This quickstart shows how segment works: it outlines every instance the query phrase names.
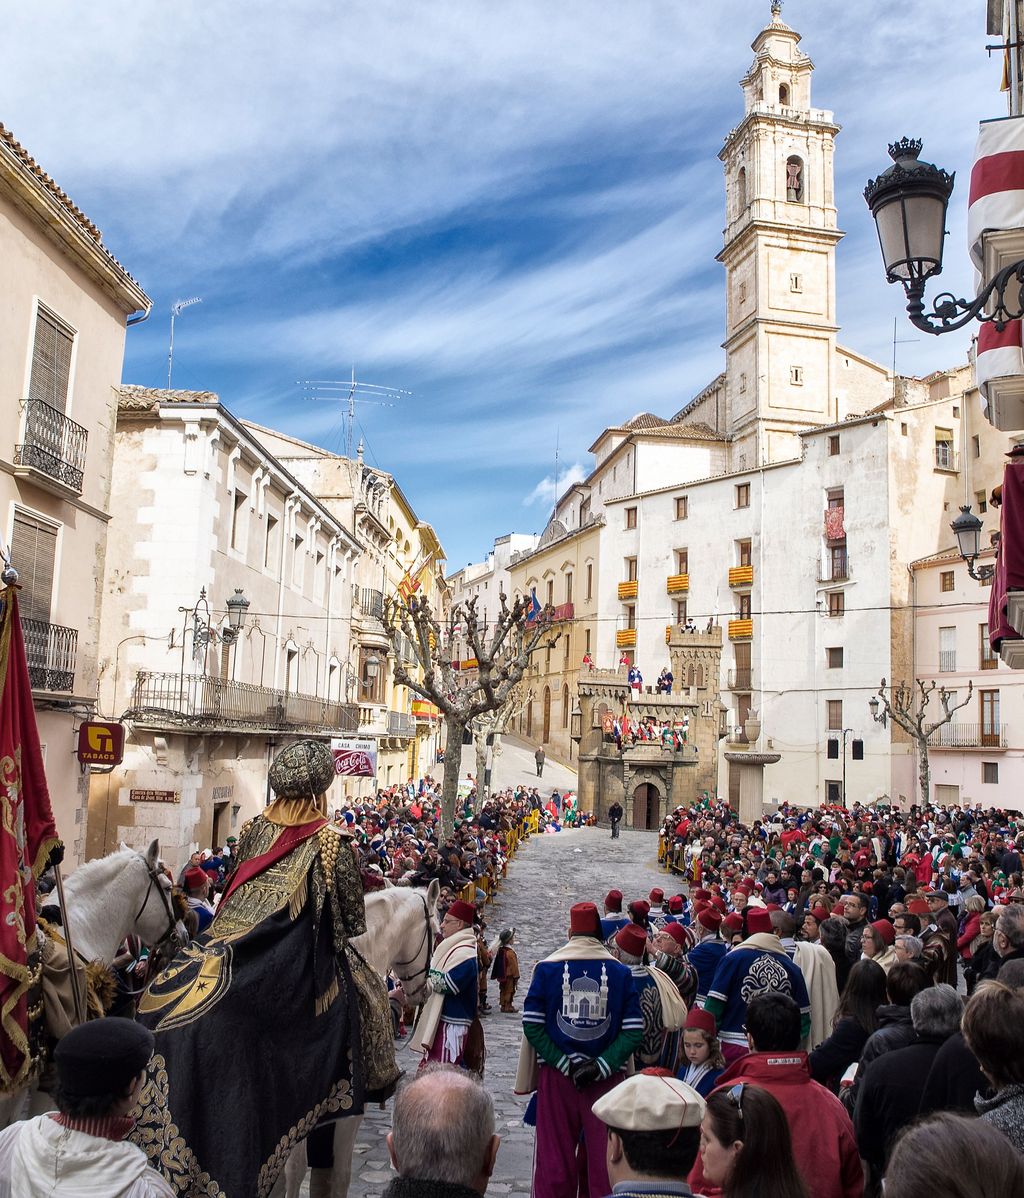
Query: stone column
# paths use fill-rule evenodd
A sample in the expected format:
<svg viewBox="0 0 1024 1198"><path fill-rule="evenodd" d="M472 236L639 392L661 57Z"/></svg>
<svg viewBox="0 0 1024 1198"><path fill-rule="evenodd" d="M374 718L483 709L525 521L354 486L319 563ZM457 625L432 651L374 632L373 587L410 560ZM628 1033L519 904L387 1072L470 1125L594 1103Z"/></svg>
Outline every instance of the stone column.
<svg viewBox="0 0 1024 1198"><path fill-rule="evenodd" d="M763 814L763 775L765 765L777 763L782 758L780 753L740 752L725 752L725 760L740 769L739 821L748 827Z"/></svg>

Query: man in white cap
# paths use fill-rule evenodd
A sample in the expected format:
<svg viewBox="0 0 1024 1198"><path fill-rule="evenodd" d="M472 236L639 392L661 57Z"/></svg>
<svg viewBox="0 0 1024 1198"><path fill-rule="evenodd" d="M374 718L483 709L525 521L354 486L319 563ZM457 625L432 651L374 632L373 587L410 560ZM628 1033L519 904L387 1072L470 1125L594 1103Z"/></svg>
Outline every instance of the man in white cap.
<svg viewBox="0 0 1024 1198"><path fill-rule="evenodd" d="M653 1194L675 1198L697 1198L685 1180L696 1160L700 1144L700 1127L705 1111L705 1101L696 1091L665 1070L649 1069L633 1075L600 1098L592 1107L593 1113L607 1128L606 1161L614 1198L650 1198Z"/></svg>

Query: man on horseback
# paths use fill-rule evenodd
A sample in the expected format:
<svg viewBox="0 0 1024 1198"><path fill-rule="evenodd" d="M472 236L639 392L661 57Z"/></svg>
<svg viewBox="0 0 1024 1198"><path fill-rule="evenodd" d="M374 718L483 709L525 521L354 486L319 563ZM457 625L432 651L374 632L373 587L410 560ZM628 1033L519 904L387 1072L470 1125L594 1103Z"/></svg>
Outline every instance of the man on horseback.
<svg viewBox="0 0 1024 1198"><path fill-rule="evenodd" d="M294 1144L307 1136L314 1195L328 1192L332 1120L361 1112L365 1099L381 1100L391 1093L398 1079L384 982L349 944L366 930L364 903L357 859L341 829L326 820L326 791L335 777L332 754L326 744L308 739L289 746L273 761L269 780L277 799L243 828L238 847L238 866L229 880L210 929L154 979L140 1005L140 1019L155 1032L156 1044L143 1094L136 1140L183 1198L219 1192L228 1197L269 1194ZM216 1089L206 1083L212 1071L219 1077ZM251 1050L237 1052L240 1040ZM231 1111L231 1134L224 1120Z"/></svg>

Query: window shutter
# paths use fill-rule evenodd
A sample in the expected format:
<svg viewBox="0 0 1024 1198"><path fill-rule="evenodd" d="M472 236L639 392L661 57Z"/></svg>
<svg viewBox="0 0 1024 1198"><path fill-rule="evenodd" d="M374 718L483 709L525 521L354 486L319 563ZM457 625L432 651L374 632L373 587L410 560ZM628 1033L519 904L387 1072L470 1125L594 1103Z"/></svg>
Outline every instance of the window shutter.
<svg viewBox="0 0 1024 1198"><path fill-rule="evenodd" d="M827 759L839 760L839 741L834 738L830 738L827 743Z"/></svg>
<svg viewBox="0 0 1024 1198"><path fill-rule="evenodd" d="M32 364L28 399L43 401L63 414L66 410L72 350L74 339L73 333L53 316L41 308L37 312Z"/></svg>
<svg viewBox="0 0 1024 1198"><path fill-rule="evenodd" d="M11 562L17 571L22 589L19 598L19 604L23 618L50 622L57 534L57 528L25 512L16 510L11 546Z"/></svg>

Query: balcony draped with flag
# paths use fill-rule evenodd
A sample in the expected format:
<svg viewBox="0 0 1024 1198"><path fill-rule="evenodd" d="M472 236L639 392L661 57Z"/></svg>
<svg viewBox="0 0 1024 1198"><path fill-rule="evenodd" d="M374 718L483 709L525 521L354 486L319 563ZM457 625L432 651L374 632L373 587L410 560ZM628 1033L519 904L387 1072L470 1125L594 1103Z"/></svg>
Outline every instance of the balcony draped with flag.
<svg viewBox="0 0 1024 1198"><path fill-rule="evenodd" d="M998 653L1002 639L1019 639L1023 633L1011 625L1007 612L1007 592L1024 591L1024 460L1010 461L1005 467L1002 488L1001 531L989 602L989 635L992 648Z"/></svg>
<svg viewBox="0 0 1024 1198"><path fill-rule="evenodd" d="M985 235L1024 228L1024 118L1016 117L981 122L970 183L968 217L968 251L977 274L976 280L979 291L985 282ZM1019 388L1009 391L999 385L1002 380L1024 378L1024 355L1021 320L1007 322L1000 332L991 321L979 326L976 356L976 376L985 412L991 422L1001 429L1019 428L1019 417L1001 411L1000 394L1016 392L1011 407L1017 409L1021 401Z"/></svg>
<svg viewBox="0 0 1024 1198"><path fill-rule="evenodd" d="M846 534L844 524L844 506L834 506L826 509L824 515L824 534L826 539L830 541L837 541L845 539Z"/></svg>
<svg viewBox="0 0 1024 1198"><path fill-rule="evenodd" d="M43 765L15 587L0 591L0 803L3 809L0 824L0 1092L16 1089L27 1080L33 1065L29 1036L28 997L39 958L35 945L35 885L58 841Z"/></svg>

